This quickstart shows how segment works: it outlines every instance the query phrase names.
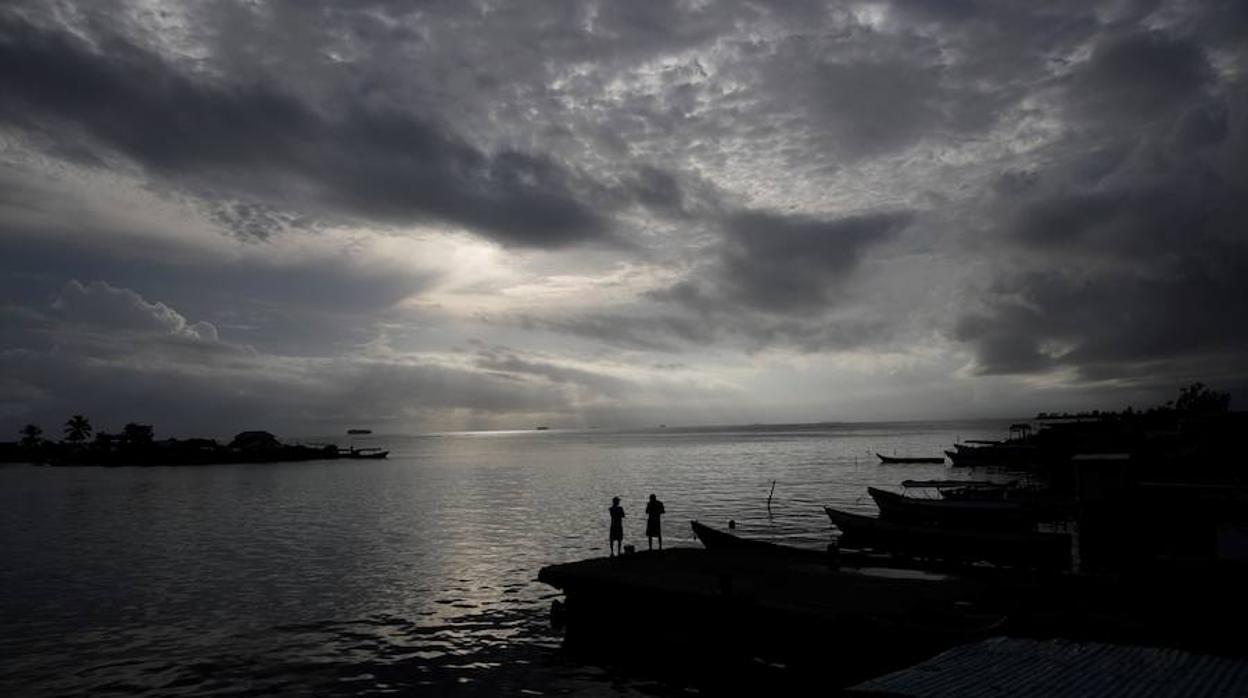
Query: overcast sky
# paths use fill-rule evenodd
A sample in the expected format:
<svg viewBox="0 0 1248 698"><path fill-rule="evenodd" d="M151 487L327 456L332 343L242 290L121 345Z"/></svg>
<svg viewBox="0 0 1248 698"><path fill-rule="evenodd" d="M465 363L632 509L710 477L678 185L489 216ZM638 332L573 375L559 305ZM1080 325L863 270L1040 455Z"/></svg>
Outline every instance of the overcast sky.
<svg viewBox="0 0 1248 698"><path fill-rule="evenodd" d="M158 435L225 434L252 427L295 436L365 426L386 431L968 417L1154 403L1195 379L1232 391L1248 385L1248 2L918 1L856 3L520 2L320 0L5 2L0 10L0 428L11 436L29 420L52 432L73 412L108 430L132 420L155 423Z"/></svg>

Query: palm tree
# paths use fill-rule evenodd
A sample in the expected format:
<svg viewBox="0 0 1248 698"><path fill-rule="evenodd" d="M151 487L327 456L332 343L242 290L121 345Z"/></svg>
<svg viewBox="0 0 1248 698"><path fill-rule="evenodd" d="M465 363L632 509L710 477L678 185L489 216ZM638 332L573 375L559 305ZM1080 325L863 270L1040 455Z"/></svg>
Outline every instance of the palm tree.
<svg viewBox="0 0 1248 698"><path fill-rule="evenodd" d="M21 442L21 446L28 448L37 447L41 442L42 429L36 425L32 424L28 424L18 431L22 437Z"/></svg>
<svg viewBox="0 0 1248 698"><path fill-rule="evenodd" d="M73 415L65 424L64 429L65 439L70 442L76 444L86 441L91 435L93 431L92 427L88 419L81 415Z"/></svg>
<svg viewBox="0 0 1248 698"><path fill-rule="evenodd" d="M122 438L127 444L132 446L147 445L152 443L154 436L154 431L152 425L145 425L134 423L128 423L123 428Z"/></svg>
<svg viewBox="0 0 1248 698"><path fill-rule="evenodd" d="M1224 413L1229 409L1230 393L1214 391L1199 381L1186 388L1181 389L1179 398L1175 401L1174 406L1177 411L1193 413Z"/></svg>

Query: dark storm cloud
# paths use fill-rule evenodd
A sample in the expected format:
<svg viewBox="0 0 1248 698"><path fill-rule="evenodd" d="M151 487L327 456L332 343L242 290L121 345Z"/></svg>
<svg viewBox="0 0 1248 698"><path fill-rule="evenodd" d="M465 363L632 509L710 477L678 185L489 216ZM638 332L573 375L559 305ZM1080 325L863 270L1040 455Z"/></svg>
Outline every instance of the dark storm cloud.
<svg viewBox="0 0 1248 698"><path fill-rule="evenodd" d="M196 367L200 370L227 369L241 361L250 361L256 353L250 347L221 342L215 325L202 321L192 322L164 303L148 301L136 292L100 281L84 283L74 280L68 283L45 305L27 309L23 316L7 318L4 335L4 352L12 361L54 364L81 362L102 371L107 364L137 369L170 364ZM13 373L19 381L38 379L38 374Z"/></svg>
<svg viewBox="0 0 1248 698"><path fill-rule="evenodd" d="M1200 46L1193 39L1143 32L1104 36L1070 79L1064 98L1078 121L1067 139L1055 146L1066 153L1054 168L1027 177L1027 186L1000 188L992 211L1001 221L1001 267L976 304L983 306L960 317L953 334L976 349L979 370L986 373L1040 373L1064 367L1089 380L1158 377L1243 376L1248 370L1248 240L1243 230L1248 198L1248 113L1240 82L1219 82Z"/></svg>
<svg viewBox="0 0 1248 698"><path fill-rule="evenodd" d="M1189 105L1200 97L1213 78L1213 73L1201 47L1197 43L1158 32L1138 32L1100 40L1086 65L1081 67L1073 78L1068 95L1071 106L1078 115L1109 121L1119 128L1136 121L1145 121Z"/></svg>
<svg viewBox="0 0 1248 698"><path fill-rule="evenodd" d="M878 318L829 317L828 313L837 309L843 289L852 278L868 249L894 239L913 219L911 212L891 212L827 219L766 211L741 210L720 219L717 239L681 281L645 294L661 307L642 313L599 312L580 313L554 318L525 316L518 320L523 327L571 334L631 349L671 352L722 342L743 343L749 351L777 345L809 352L856 347L888 337L887 325Z"/></svg>
<svg viewBox="0 0 1248 698"><path fill-rule="evenodd" d="M199 190L271 201L332 214L342 212L395 223L437 219L468 227L508 244L552 247L609 236L608 221L591 206L596 186L548 157L506 150L488 155L464 142L443 128L411 111L356 103L320 110L275 85L262 81L234 84L187 76L158 56L117 36L102 37L98 50L66 32L47 30L10 15L0 15L0 62L7 67L0 77L0 119L52 144L69 133L101 151L93 160L112 151L130 158L152 172Z"/></svg>
<svg viewBox="0 0 1248 698"><path fill-rule="evenodd" d="M955 336L976 346L981 370L992 373L1040 372L1063 366L1094 373L1128 375L1144 363L1156 370L1158 362L1204 357L1210 372L1248 368L1243 353L1248 347L1248 246L1238 229L1244 216L1244 188L1206 183L1193 195L1190 185L1176 178L1168 189L1116 190L1096 195L1052 195L1025 208L1009 230L1027 258L1014 260L1020 271L999 273L996 283L985 295L992 309L962 317Z"/></svg>
<svg viewBox="0 0 1248 698"><path fill-rule="evenodd" d="M627 349L668 353L695 352L720 343L752 352L774 347L783 347L807 353L847 350L886 344L891 340L892 328L884 318L782 317L726 311L672 313L659 310L652 313L627 315L618 313L589 313L556 318L521 317L518 322L522 327L572 335Z"/></svg>
<svg viewBox="0 0 1248 698"><path fill-rule="evenodd" d="M825 308L835 303L837 291L853 271L866 250L889 240L911 221L910 213L878 213L829 220L799 215L783 215L770 212L746 211L729 217L724 224L724 236L710 284L720 289L718 296L729 303L761 311L794 315ZM681 301L681 294L676 292L671 299ZM696 306L701 299L689 298Z"/></svg>
<svg viewBox="0 0 1248 698"><path fill-rule="evenodd" d="M218 340L217 328L206 322L188 323L184 317L163 303L149 303L132 290L116 288L99 281L84 284L75 280L70 282L52 305L52 309L60 320L72 325L118 332L157 333L209 341Z"/></svg>
<svg viewBox="0 0 1248 698"><path fill-rule="evenodd" d="M209 217L227 230L231 231L244 240L266 240L273 236L297 227L310 227L311 222L294 213L281 211L265 205L252 202L223 200L212 204L208 211Z"/></svg>
<svg viewBox="0 0 1248 698"><path fill-rule="evenodd" d="M642 315L598 312L547 317L522 316L516 320L521 327L573 335L625 348L647 351L680 352L688 345L707 345L721 336L722 326L708 318L692 314L650 313Z"/></svg>
<svg viewBox="0 0 1248 698"><path fill-rule="evenodd" d="M1088 3L1049 3L1042 9L1023 3L979 2L904 2L861 4L831 4L823 6L824 16L812 21L782 3L769 4L771 18L783 21L788 32L770 42L751 37L737 44L743 60L725 67L725 75L750 87L746 94L731 94L743 117L719 126L774 144L796 171L810 175L853 167L859 161L896 155L914 147L964 143L989 133L1027 98L1053 78L1054 63L1099 30L1094 8Z"/></svg>
<svg viewBox="0 0 1248 698"><path fill-rule="evenodd" d="M191 315L212 321L225 337L281 354L316 355L333 348L359 346L375 336L377 322L397 303L423 291L438 280L437 273L403 266L360 261L341 253L284 260L256 254L226 260L191 249L164 250L141 238L135 239L101 221L86 221L75 237L56 227L18 230L0 224L0 296L28 307L37 307L59 294L67 279L108 279L115 287L156 290L167 303Z"/></svg>
<svg viewBox="0 0 1248 698"><path fill-rule="evenodd" d="M1157 371L1166 360L1180 364L1187 359L1200 359L1212 375L1248 368L1244 353L1248 348L1248 330L1242 320L1248 315L1248 255L1238 249L1232 259L1223 260L1221 273L1188 261L1183 268L1166 270L1166 276L1151 279L1146 272L1108 273L1090 278L1056 272L1012 277L1000 290L1013 300L995 302L990 314L965 316L958 325L958 337L975 343L982 369L991 373L1033 373L1064 366L1075 368L1090 377L1126 377L1137 373L1141 365Z"/></svg>
<svg viewBox="0 0 1248 698"><path fill-rule="evenodd" d="M838 43L834 39L825 43L798 36L764 63L766 73L756 78L776 95L763 109L774 112L781 128L793 128L798 136L804 131L822 155L854 158L901 149L925 137L946 133L984 129L993 119L992 92L977 92L965 86L943 85L945 69L932 63L934 56L876 59L869 57L828 57L822 53Z"/></svg>

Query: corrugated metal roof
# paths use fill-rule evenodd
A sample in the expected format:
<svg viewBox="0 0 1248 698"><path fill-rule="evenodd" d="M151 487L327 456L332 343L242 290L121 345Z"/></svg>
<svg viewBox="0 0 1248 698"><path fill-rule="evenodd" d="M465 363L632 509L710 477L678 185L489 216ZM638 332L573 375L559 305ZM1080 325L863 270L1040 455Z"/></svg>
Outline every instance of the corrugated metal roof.
<svg viewBox="0 0 1248 698"><path fill-rule="evenodd" d="M1248 661L1194 654L1175 649L1074 642L1066 640L1039 640L999 637L952 649L914 666L861 683L849 690L860 694L882 693L919 698L982 698L1007 696L1025 698L1076 696L1146 696L1164 698L1179 696L1248 696Z"/></svg>

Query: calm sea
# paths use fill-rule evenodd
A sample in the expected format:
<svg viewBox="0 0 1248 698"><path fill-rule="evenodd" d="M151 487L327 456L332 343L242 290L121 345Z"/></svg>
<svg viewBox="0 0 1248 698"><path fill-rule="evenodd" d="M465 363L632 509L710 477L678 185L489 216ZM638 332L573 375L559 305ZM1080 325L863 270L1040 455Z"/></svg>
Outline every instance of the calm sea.
<svg viewBox="0 0 1248 698"><path fill-rule="evenodd" d="M391 452L390 460L198 467L53 468L18 465L0 467L0 695L175 695L448 693L533 695L570 692L669 693L674 688L580 662L564 655L546 620L553 590L534 581L540 566L605 554L610 497L619 495L627 512L626 540L644 549L644 502L653 491L666 503L665 545L695 547L687 522L693 518L717 526L735 518L742 534L821 549L831 538L823 504L871 513L865 485L895 486L902 478L951 476L945 465L881 466L873 454L938 455L958 438L1000 438L1006 422L971 422L749 427L630 431L526 431L377 437Z"/></svg>

